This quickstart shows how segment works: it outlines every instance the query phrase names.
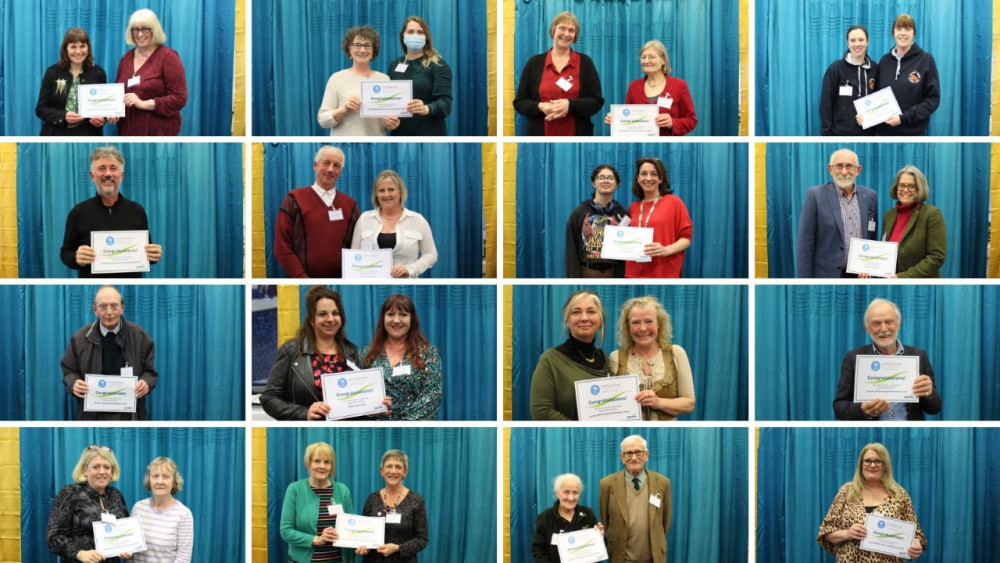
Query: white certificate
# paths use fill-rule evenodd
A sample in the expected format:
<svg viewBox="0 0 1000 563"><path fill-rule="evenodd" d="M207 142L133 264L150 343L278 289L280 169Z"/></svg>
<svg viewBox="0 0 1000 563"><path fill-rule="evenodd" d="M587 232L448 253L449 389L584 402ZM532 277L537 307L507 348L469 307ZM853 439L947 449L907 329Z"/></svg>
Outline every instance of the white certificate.
<svg viewBox="0 0 1000 563"><path fill-rule="evenodd" d="M854 100L854 104L858 114L862 115L862 128L867 129L873 126L883 123L890 117L901 114L902 112L890 87L886 87L860 99Z"/></svg>
<svg viewBox="0 0 1000 563"><path fill-rule="evenodd" d="M858 355L856 362L854 396L854 402L860 403L879 398L891 402L914 403L920 402L913 392L914 381L919 374L919 356Z"/></svg>
<svg viewBox="0 0 1000 563"><path fill-rule="evenodd" d="M378 368L364 370L325 374L321 376L321 380L324 402L330 405L331 411L327 416L327 420L337 420L380 413L388 410L382 401L386 397L382 370Z"/></svg>
<svg viewBox="0 0 1000 563"><path fill-rule="evenodd" d="M641 406L634 398L639 391L639 378L635 375L625 375L613 377L598 378L576 381L575 386L578 417L580 421L602 420L625 421L642 421Z"/></svg>
<svg viewBox="0 0 1000 563"><path fill-rule="evenodd" d="M385 518L379 517L368 517L345 513L337 516L335 529L338 533L339 539L331 544L338 547L354 548L361 547L376 548L384 544Z"/></svg>
<svg viewBox="0 0 1000 563"><path fill-rule="evenodd" d="M352 249L342 249L342 275L343 279L356 278L390 278L393 265L392 249L374 249L370 250Z"/></svg>
<svg viewBox="0 0 1000 563"><path fill-rule="evenodd" d="M587 528L578 531L556 534L557 549L562 563L592 563L607 560L608 556L603 537L596 528Z"/></svg>
<svg viewBox="0 0 1000 563"><path fill-rule="evenodd" d="M654 137L659 136L659 129L655 121L660 109L656 104L642 104L630 105L611 104L611 136L631 136Z"/></svg>
<svg viewBox="0 0 1000 563"><path fill-rule="evenodd" d="M95 542L95 549L106 558L115 557L123 553L138 553L146 550L147 548L142 529L140 518L136 516L127 518L121 518L114 521L98 521L92 522Z"/></svg>
<svg viewBox="0 0 1000 563"><path fill-rule="evenodd" d="M145 249L149 239L148 231L91 231L91 244L95 253L95 259L91 266L91 272L97 274L140 272L149 272L150 264Z"/></svg>
<svg viewBox="0 0 1000 563"><path fill-rule="evenodd" d="M125 117L124 95L125 85L120 83L113 83L109 84L78 84L78 107L79 113L83 118L102 117Z"/></svg>
<svg viewBox="0 0 1000 563"><path fill-rule="evenodd" d="M139 378L133 377L110 375L86 374L85 379L88 386L88 390L84 398L84 412L103 412L136 413L136 401L135 388Z"/></svg>
<svg viewBox="0 0 1000 563"><path fill-rule="evenodd" d="M896 273L896 268L898 249L898 242L878 241L856 238L852 238L849 247L847 265L845 269L848 273L858 274L863 273L873 276L885 278Z"/></svg>
<svg viewBox="0 0 1000 563"><path fill-rule="evenodd" d="M615 259L645 262L651 259L643 251L644 246L653 241L653 229L648 227L627 227L606 225L604 229L604 237L600 256L605 259Z"/></svg>
<svg viewBox="0 0 1000 563"><path fill-rule="evenodd" d="M909 559L907 550L912 544L916 530L916 523L886 517L874 513L866 515L865 526L868 531L867 536L860 543L859 547L863 550L876 552Z"/></svg>
<svg viewBox="0 0 1000 563"><path fill-rule="evenodd" d="M403 117L410 117L411 115L406 108L407 104L412 100L412 80L392 80L390 81L362 81L361 86L361 106L360 115L364 118L375 118L388 116Z"/></svg>

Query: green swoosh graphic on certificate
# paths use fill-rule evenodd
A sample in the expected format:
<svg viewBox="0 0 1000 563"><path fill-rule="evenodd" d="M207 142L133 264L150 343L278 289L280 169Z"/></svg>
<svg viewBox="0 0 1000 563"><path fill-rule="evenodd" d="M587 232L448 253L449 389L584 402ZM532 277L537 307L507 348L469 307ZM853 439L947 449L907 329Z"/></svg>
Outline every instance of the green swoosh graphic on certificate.
<svg viewBox="0 0 1000 563"><path fill-rule="evenodd" d="M377 105L385 103L399 99L401 99L402 93L397 92L396 94L375 100L372 102Z"/></svg>
<svg viewBox="0 0 1000 563"><path fill-rule="evenodd" d="M883 259L887 256L887 253L871 256L864 256L860 258L863 261L870 261Z"/></svg>
<svg viewBox="0 0 1000 563"><path fill-rule="evenodd" d="M904 536L902 532L892 533L892 534L875 531L872 533L879 539L890 539L888 538L900 539Z"/></svg>
<svg viewBox="0 0 1000 563"><path fill-rule="evenodd" d="M355 265L353 268L356 270L366 270L376 268L380 266L384 262L380 260L371 264L363 265Z"/></svg>
<svg viewBox="0 0 1000 563"><path fill-rule="evenodd" d="M876 384L883 383L891 380L897 377L906 373L906 371L902 371L895 373L882 378L876 379L871 381L871 383Z"/></svg>
<svg viewBox="0 0 1000 563"><path fill-rule="evenodd" d="M356 535L370 533L372 532L374 528L370 527L371 528L352 530L347 530L345 531L349 534Z"/></svg>
<svg viewBox="0 0 1000 563"><path fill-rule="evenodd" d="M112 257L117 256L127 252L134 248L135 248L139 245L134 244L117 251L112 251L107 255Z"/></svg>
<svg viewBox="0 0 1000 563"><path fill-rule="evenodd" d="M598 408L606 405L620 397L626 393L622 391L594 405L590 406L590 408Z"/></svg>
<svg viewBox="0 0 1000 563"><path fill-rule="evenodd" d="M114 95L108 95L108 96L101 98L99 98L92 100L92 103L98 104L110 101L114 98Z"/></svg>
<svg viewBox="0 0 1000 563"><path fill-rule="evenodd" d="M628 120L623 120L623 125L633 125L633 124L646 122L648 121L648 117L639 117L641 118L636 118Z"/></svg>
<svg viewBox="0 0 1000 563"><path fill-rule="evenodd" d="M369 384L343 397L338 399L340 401L348 400L354 397L363 392L374 384Z"/></svg>
<svg viewBox="0 0 1000 563"><path fill-rule="evenodd" d="M586 543L579 546L572 547L570 548L570 552L576 552L586 548L592 545L593 545L593 540L591 540Z"/></svg>

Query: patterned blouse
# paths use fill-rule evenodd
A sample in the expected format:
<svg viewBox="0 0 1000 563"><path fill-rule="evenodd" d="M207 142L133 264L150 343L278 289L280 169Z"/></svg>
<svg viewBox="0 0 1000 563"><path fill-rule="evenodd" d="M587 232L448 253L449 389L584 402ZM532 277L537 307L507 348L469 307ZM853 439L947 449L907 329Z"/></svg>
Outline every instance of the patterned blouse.
<svg viewBox="0 0 1000 563"><path fill-rule="evenodd" d="M122 493L110 485L106 487L103 496L86 483L78 483L63 487L54 500L50 512L47 529L47 541L50 551L60 556L66 562L77 561L76 554L82 550L91 550L95 548L92 522L100 521L102 512L107 512L118 518L125 518L129 516L129 511ZM120 561L117 557L105 561Z"/></svg>
<svg viewBox="0 0 1000 563"><path fill-rule="evenodd" d="M397 366L409 365L411 373L393 377L393 369L384 350L376 356L371 364L365 368L382 368L387 395L392 398L392 415L379 416L379 420L436 420L442 397L442 367L438 349L431 344L420 354L426 368L418 371L407 354ZM367 344L358 357L365 358L370 350Z"/></svg>
<svg viewBox="0 0 1000 563"><path fill-rule="evenodd" d="M859 541L849 540L836 545L825 540L825 536L829 533L848 528L854 523L864 523L867 513L861 499L849 499L850 482L841 487L834 499L821 525L816 541L828 552L835 555L837 563L901 563L903 559L885 554L860 550ZM916 517L912 501L908 494L904 490L899 498L888 497L875 507L874 512L883 516L917 523L915 539L926 549L927 540L922 531Z"/></svg>
<svg viewBox="0 0 1000 563"><path fill-rule="evenodd" d="M428 524L424 499L418 494L410 490L402 501L394 508L395 512L400 514L400 524L387 523L385 527L385 542L399 545L400 550L388 557L384 557L373 549L362 559L366 563L384 562L389 563L416 563L418 552L426 547L428 540ZM383 502L379 490L369 495L364 505L363 515L371 517L384 517L391 509Z"/></svg>

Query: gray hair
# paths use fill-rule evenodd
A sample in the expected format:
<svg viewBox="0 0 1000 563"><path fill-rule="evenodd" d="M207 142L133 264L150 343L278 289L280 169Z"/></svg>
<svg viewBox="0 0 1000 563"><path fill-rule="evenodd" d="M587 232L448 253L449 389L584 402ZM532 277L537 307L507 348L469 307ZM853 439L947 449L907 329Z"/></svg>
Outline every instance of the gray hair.
<svg viewBox="0 0 1000 563"><path fill-rule="evenodd" d="M346 160L345 154L340 148L330 145L323 145L317 152L314 158L314 163L319 162L322 158L323 153L326 151L333 151L340 155L342 160Z"/></svg>
<svg viewBox="0 0 1000 563"><path fill-rule="evenodd" d="M644 451L648 451L648 444L646 440L642 437L638 435L630 435L623 439L620 444L620 448L621 452L626 452L626 444L630 442L637 441L641 443L641 446Z"/></svg>
<svg viewBox="0 0 1000 563"><path fill-rule="evenodd" d="M652 40L645 43L640 50L640 56L647 50L652 50L664 59L664 63L661 68L662 72L666 75L669 75L672 69L669 57L666 48L663 43L658 40Z"/></svg>
<svg viewBox="0 0 1000 563"><path fill-rule="evenodd" d="M866 309L864 317L865 324L867 327L871 310L875 307L881 305L889 305L894 310L897 322L901 322L901 312L898 306L892 301L882 298L874 298Z"/></svg>
<svg viewBox="0 0 1000 563"><path fill-rule="evenodd" d="M583 484L580 477L571 473L566 473L556 476L553 482L553 489L556 494L560 491L567 482L572 482L576 484L581 493L583 489Z"/></svg>
<svg viewBox="0 0 1000 563"><path fill-rule="evenodd" d="M105 146L103 147L98 147L91 152L89 159L92 165L96 160L110 158L116 160L124 169L125 160L119 151L113 146Z"/></svg>
<svg viewBox="0 0 1000 563"><path fill-rule="evenodd" d="M393 459L401 461L404 471L408 472L408 457L403 451L396 449L390 449L384 453L381 460L380 467L384 467L386 462Z"/></svg>
<svg viewBox="0 0 1000 563"><path fill-rule="evenodd" d="M890 197L898 200L898 193L897 189L900 179L903 174L911 174L914 178L916 189L914 197L914 202L925 202L929 197L929 186L925 176L918 168L910 164L908 164L897 172L895 179L890 189Z"/></svg>

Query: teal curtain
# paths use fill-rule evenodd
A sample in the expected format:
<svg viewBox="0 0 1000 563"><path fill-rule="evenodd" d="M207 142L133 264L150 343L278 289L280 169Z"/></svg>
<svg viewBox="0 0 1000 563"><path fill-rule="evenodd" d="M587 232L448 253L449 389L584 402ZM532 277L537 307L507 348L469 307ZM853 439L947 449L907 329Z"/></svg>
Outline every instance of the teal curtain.
<svg viewBox="0 0 1000 563"><path fill-rule="evenodd" d="M175 286L143 285L139 286L118 286L125 303L124 318L141 326L155 343L155 363L159 376L156 387L146 400L150 421L200 420L243 420L246 395L244 340L244 286L220 285L191 285ZM19 305L11 308L0 330L11 337L0 342L0 387L4 388L0 420L74 420L77 399L66 393L59 364L72 334L97 319L91 309L97 286L68 285L0 286L0 302Z"/></svg>
<svg viewBox="0 0 1000 563"><path fill-rule="evenodd" d="M244 230L243 219L243 164L242 145L238 143L126 143L116 146L125 159L125 170L120 189L122 196L143 206L148 218L151 241L163 246L163 258L144 275L149 278L237 278L243 275ZM18 147L17 195L18 213L18 256L19 276L23 278L76 278L79 272L67 267L60 259L67 215L76 204L96 196L96 189L89 175L91 150L107 144L77 143L20 143Z"/></svg>
<svg viewBox="0 0 1000 563"><path fill-rule="evenodd" d="M929 416L930 420L1000 420L1000 355L997 338L999 326L1000 292L996 286L959 285L935 286L906 285L878 286L839 285L835 286L767 286L756 287L756 420L834 420L832 404L846 351L872 342L864 328L864 312L874 297L888 298L899 306L903 315L898 338L905 345L926 350L935 373L935 384L944 399L940 415Z"/></svg>
<svg viewBox="0 0 1000 563"><path fill-rule="evenodd" d="M399 173L406 184L408 195L405 207L423 215L430 225L438 252L438 262L422 276L426 278L481 278L483 274L484 215L483 206L482 144L477 143L335 143L345 154L345 166L336 188L355 199L361 212L373 209L371 198L374 179L381 170L390 169ZM316 153L322 145L313 143L266 144L264 156L264 196L265 244L267 276L272 278L288 276L273 253L275 222L281 203L287 193L293 189L311 185L316 181L312 164Z"/></svg>
<svg viewBox="0 0 1000 563"><path fill-rule="evenodd" d="M468 2L461 0L413 0L406 2L370 2L366 0L344 0L336 2L321 0L288 1L260 0L253 3L253 131L255 135L324 135L330 132L319 127L316 117L328 79L335 72L350 67L351 63L341 48L342 38L349 28L360 25L370 25L379 33L381 40L380 54L371 63L372 68L384 73L391 61L404 54L399 42L399 33L406 16L418 15L428 23L434 47L451 68L453 77L453 108L446 120L448 135L474 136L486 134L488 125L487 19L485 2Z"/></svg>
<svg viewBox="0 0 1000 563"><path fill-rule="evenodd" d="M111 484L121 491L130 509L138 501L153 496L142 484L147 465L157 456L171 457L177 464L185 486L174 496L192 511L195 525L194 561L244 562L245 530L245 441L243 428L21 428L20 433L20 504L21 560L35 562L55 562L58 558L48 550L46 539L47 522L53 499L61 488L73 483L72 472L83 450L91 444L111 447L120 467L120 480Z"/></svg>
<svg viewBox="0 0 1000 563"><path fill-rule="evenodd" d="M627 436L637 434L647 440L650 453L645 468L668 476L671 482L673 518L667 537L667 561L744 561L747 553L747 471L748 451L746 430L741 428L624 428L512 428L510 438L510 538L512 563L524 563L532 561L530 548L537 514L554 504L553 479L562 473L575 473L583 482L579 505L591 507L599 519L599 482L603 477L625 469L619 457L620 442Z"/></svg>
<svg viewBox="0 0 1000 563"><path fill-rule="evenodd" d="M610 135L610 128L603 121L612 104L624 104L629 82L644 77L639 64L639 53L643 44L654 39L661 41L667 49L672 68L672 75L684 79L688 83L698 120L697 126L689 135L737 135L739 124L739 0L695 1L669 0L577 0L573 2L545 2L538 0L517 0L514 27L514 71L505 79L513 80L515 92L524 66L530 57L552 48L549 26L554 16L563 11L573 11L581 25L574 49L592 58L600 78L605 105L592 119L595 135ZM515 132L524 135L524 119L517 115Z"/></svg>
<svg viewBox="0 0 1000 563"><path fill-rule="evenodd" d="M882 233L884 213L896 204L889 193L897 172L906 164L913 164L927 176L930 193L927 202L941 209L947 229L947 258L941 270L942 277L981 278L986 276L990 204L990 145L986 143L768 143L766 149L767 191L767 252L769 277L781 278L795 277L795 254L798 226L806 189L833 181L826 167L832 153L841 148L848 148L857 154L862 171L856 180L858 184L875 190L879 197L878 234Z"/></svg>
<svg viewBox="0 0 1000 563"><path fill-rule="evenodd" d="M746 286L713 285L709 286L609 286L550 286L518 285L513 287L513 316L512 403L514 420L530 420L530 391L532 375L538 360L545 350L560 345L568 336L568 330L562 321L562 308L570 295L579 289L593 289L601 299L606 317L604 336L595 343L608 354L617 349L618 319L623 304L630 298L651 295L657 297L671 317L674 343L684 348L690 360L696 397L695 410L680 420L746 420L748 415L747 394L748 370L748 295Z"/></svg>
<svg viewBox="0 0 1000 563"><path fill-rule="evenodd" d="M0 4L0 78L0 135L34 136L40 133L42 122L34 113L42 78L47 68L58 61L62 38L69 27L82 27L90 37L94 62L105 70L109 80L114 81L120 59L131 47L124 42L129 16L138 9L147 8L155 11L167 37L166 46L176 50L185 69L188 97L182 112L182 135L227 136L232 134L235 1L206 0L69 0L53 3L30 0L3 0ZM105 126L104 135L115 135L116 125Z"/></svg>
<svg viewBox="0 0 1000 563"><path fill-rule="evenodd" d="M516 234L516 260L518 278L565 278L566 223L571 211L595 193L589 176L596 166L609 163L618 170L622 180L614 196L626 209L637 198L630 192L636 172L635 160L642 156L653 156L661 159L666 167L673 191L685 203L693 223L692 245L685 252L682 276L688 278L743 278L747 277L748 243L747 149L745 144L662 143L521 143L517 149Z"/></svg>
<svg viewBox="0 0 1000 563"><path fill-rule="evenodd" d="M366 497L386 485L379 472L382 453L390 449L401 449L408 457L409 472L404 485L424 498L429 522L429 539L427 547L418 554L420 560L438 563L456 563L477 560L491 560L497 548L497 490L496 429L491 428L368 428L267 428L267 539L269 563L286 563L288 545L281 539L279 528L282 505L287 485L309 475L302 462L305 449L309 444L322 441L332 445L336 454L335 481L345 484L350 490L356 513L361 513Z"/></svg>
<svg viewBox="0 0 1000 563"><path fill-rule="evenodd" d="M897 15L908 12L914 19L917 33L914 42L934 57L940 78L941 94L940 107L932 114L928 135L984 136L989 134L991 89L992 18L984 16L993 12L992 0L959 0L951 2L928 0L897 0L890 2L872 2L865 0L834 2L787 0L760 0L755 3L756 135L820 135L819 103L823 76L831 63L845 55L847 29L853 25L864 25L869 33L868 55L876 63L895 46L890 30Z"/></svg>
<svg viewBox="0 0 1000 563"><path fill-rule="evenodd" d="M886 446L891 456L893 477L912 498L919 523L929 543L919 561L929 563L961 561L992 561L1000 551L1000 490L996 485L1000 477L1000 432L994 428L859 428L760 428L757 456L756 553L758 561L789 563L834 562L834 556L825 552L815 541L820 525L840 487L852 480L859 455L866 444L878 442Z"/></svg>

